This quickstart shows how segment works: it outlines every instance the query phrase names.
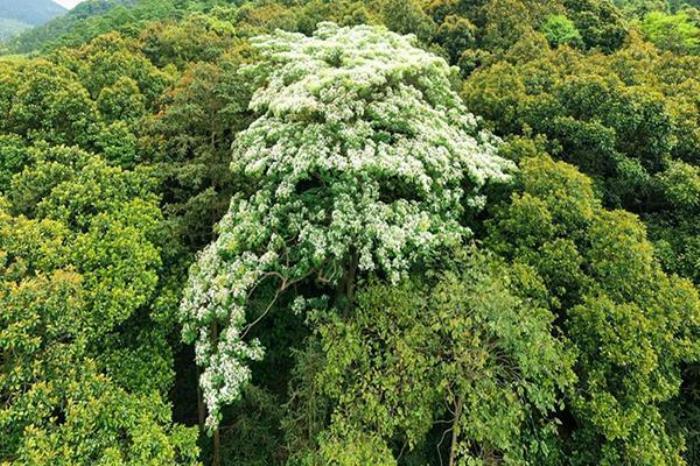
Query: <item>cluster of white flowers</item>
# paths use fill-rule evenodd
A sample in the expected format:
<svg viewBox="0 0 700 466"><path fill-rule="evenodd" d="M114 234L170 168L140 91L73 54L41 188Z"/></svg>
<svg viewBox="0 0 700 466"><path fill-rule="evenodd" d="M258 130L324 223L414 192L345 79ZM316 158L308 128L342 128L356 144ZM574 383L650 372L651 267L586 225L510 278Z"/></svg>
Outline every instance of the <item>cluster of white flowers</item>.
<svg viewBox="0 0 700 466"><path fill-rule="evenodd" d="M210 413L210 425L215 426L222 406L235 400L250 376L244 360L262 357L259 342L243 342L246 306L259 283L273 275L282 285L313 274L321 275L325 283L338 283L352 255L356 253L360 272L377 271L396 281L415 262L464 239L470 232L459 222L465 208L484 204L480 192L487 182L506 182L515 166L496 155L497 138L478 129L476 121L450 87L450 69L443 59L416 48L412 36L401 36L376 27L343 28L324 22L313 37L281 32L254 40L271 69L267 85L256 93L250 106L261 116L236 138L231 170L251 185L250 194L234 196L228 213L218 226L219 238L202 253L192 272L181 308L186 338L196 342L198 363L205 368L201 381ZM303 309L303 300L297 300L292 310ZM214 323L223 330L214 336L212 329Z"/></svg>

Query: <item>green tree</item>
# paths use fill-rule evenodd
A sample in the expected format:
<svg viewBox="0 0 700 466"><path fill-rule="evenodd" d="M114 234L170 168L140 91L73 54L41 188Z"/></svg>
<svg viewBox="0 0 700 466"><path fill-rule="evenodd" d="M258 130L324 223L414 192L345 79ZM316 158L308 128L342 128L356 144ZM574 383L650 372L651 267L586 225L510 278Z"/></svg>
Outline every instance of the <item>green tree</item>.
<svg viewBox="0 0 700 466"><path fill-rule="evenodd" d="M0 136L0 193L5 192L9 187L12 177L23 169L27 161L26 147L22 138L16 135L9 134Z"/></svg>
<svg viewBox="0 0 700 466"><path fill-rule="evenodd" d="M7 75L3 79L2 109L4 113L0 128L7 133L14 133L34 141L43 140L56 144L78 145L89 147L97 127L97 110L87 91L81 84L73 73L64 67L41 59L22 62L15 66L6 66L2 72Z"/></svg>
<svg viewBox="0 0 700 466"><path fill-rule="evenodd" d="M699 360L700 301L697 291L689 281L664 274L656 261L644 227L636 217L623 211L605 211L593 193L591 181L570 166L543 155L524 159L521 163L520 190L513 195L511 202L497 209L494 219L488 222L489 234L486 244L516 264L525 264L535 269L547 285L549 299L558 310L562 325L578 354L575 366L579 382L570 393L567 405L577 420L570 447L572 464L682 464L683 435L675 430L664 415L662 403L678 395L681 382L681 364Z"/></svg>
<svg viewBox="0 0 700 466"><path fill-rule="evenodd" d="M647 38L661 49L668 50L678 53L700 53L700 26L691 20L687 13L681 12L672 15L661 12L651 12L646 15L641 23L641 28Z"/></svg>
<svg viewBox="0 0 700 466"><path fill-rule="evenodd" d="M563 15L550 15L542 26L541 31L553 47L557 47L560 45L566 45L577 46L582 44L582 38L580 33L573 22Z"/></svg>
<svg viewBox="0 0 700 466"><path fill-rule="evenodd" d="M151 108L157 98L171 81L171 75L155 67L148 59L141 50L138 42L115 33L109 33L97 37L80 48L72 49L62 49L54 53L56 61L74 71L83 85L89 92L92 99L97 100L104 89L113 86L124 87L124 78L129 78L138 85L139 92L144 97L147 108Z"/></svg>
<svg viewBox="0 0 700 466"><path fill-rule="evenodd" d="M351 432L375 435L387 445L404 445L407 452L419 448L433 453L425 462L436 463L435 451L444 464L489 464L497 458L501 464L560 464L555 412L559 409L563 392L574 380L572 369L573 356L553 334L553 315L542 298L544 286L530 268L520 266L510 269L506 264L483 253L471 250L460 257L454 269L439 273L434 280L418 279L395 285L372 283L359 294L356 309L347 317L332 316L319 330L326 360L325 365L318 376L322 389L336 405L332 417L331 433L346 441L335 447L335 455L354 455ZM434 440L427 435L437 427L442 435ZM357 460L338 464L362 464ZM436 444L423 445L432 439Z"/></svg>
<svg viewBox="0 0 700 466"><path fill-rule="evenodd" d="M241 69L255 60L256 55L248 42L236 44L222 56L216 64L200 63L190 65L160 99L159 113L141 119L139 146L141 156L155 166L160 180L159 190L168 201L167 209L183 244L195 251L212 241L212 227L226 211L231 195L238 187L237 181L230 171L231 145L237 132L245 128L254 119L248 108L252 94L262 78L255 73L242 73Z"/></svg>
<svg viewBox="0 0 700 466"><path fill-rule="evenodd" d="M231 23L220 19L214 15L194 14L179 21L158 22L152 23L140 34L140 39L143 43L142 48L144 52L156 66L161 68L170 64L174 65L181 69L192 63L205 61L210 62L216 61L230 46L231 42L236 40L235 30Z"/></svg>
<svg viewBox="0 0 700 466"><path fill-rule="evenodd" d="M393 31L403 34L415 34L420 40L429 41L434 34L435 26L431 18L422 9L418 0L384 0L382 3L382 10L383 24Z"/></svg>
<svg viewBox="0 0 700 466"><path fill-rule="evenodd" d="M318 23L325 21L332 21L342 26L350 26L362 24L381 24L382 20L382 13L376 2L370 2L354 0L341 0L330 2L323 0L311 0L304 3L297 13L299 31L307 34L311 34L316 30Z"/></svg>
<svg viewBox="0 0 700 466"><path fill-rule="evenodd" d="M569 13L566 15L572 20L582 35L585 46L589 48L598 48L606 52L610 52L619 49L628 35L628 28L620 11L608 0L562 0Z"/></svg>
<svg viewBox="0 0 700 466"><path fill-rule="evenodd" d="M456 63L465 50L476 46L476 27L469 19L456 15L451 15L446 17L438 29L436 35L436 40L444 48L452 62Z"/></svg>
<svg viewBox="0 0 700 466"><path fill-rule="evenodd" d="M171 330L154 311L164 234L156 196L150 193L149 177L108 166L102 159L76 149L43 146L27 149L25 170L13 176L0 212L0 299L3 311L0 321L0 394L5 401L0 412L0 432L4 440L0 459L26 464L131 464L194 464L197 454L194 432L172 424L169 405L162 400L172 383L172 361L165 338ZM138 329L132 330L132 321L140 321ZM149 338L138 338L143 331Z"/></svg>
<svg viewBox="0 0 700 466"><path fill-rule="evenodd" d="M602 193L605 206L624 208L640 214L655 245L655 254L666 271L680 274L699 284L700 244L698 240L698 211L694 204L694 171L700 163L700 116L696 102L700 87L696 70L700 64L696 56L662 53L639 37L631 36L629 46L610 54L595 53L584 55L569 49L534 53L524 63L502 62L476 72L465 84L463 95L470 109L486 117L501 135L545 135L544 146L557 157L578 166L593 178L596 191ZM693 411L687 410L679 418L689 432L688 439L697 443L697 419L684 415ZM697 369L685 371L684 386L697 386ZM685 407L697 404L696 390L683 390ZM690 445L689 450L698 451L697 445Z"/></svg>
<svg viewBox="0 0 700 466"><path fill-rule="evenodd" d="M682 120L674 116L670 99L664 95L665 89L650 79L646 71L625 68L634 57L628 56L608 57L602 54L585 56L573 50L563 49L542 54L536 59L521 65L501 62L479 72L465 84L463 95L469 107L493 122L499 134L542 134L547 136L549 149L565 160L575 164L601 184L607 204L639 212L650 208L654 191L652 176L665 168L667 155L676 148L680 137L677 122Z"/></svg>

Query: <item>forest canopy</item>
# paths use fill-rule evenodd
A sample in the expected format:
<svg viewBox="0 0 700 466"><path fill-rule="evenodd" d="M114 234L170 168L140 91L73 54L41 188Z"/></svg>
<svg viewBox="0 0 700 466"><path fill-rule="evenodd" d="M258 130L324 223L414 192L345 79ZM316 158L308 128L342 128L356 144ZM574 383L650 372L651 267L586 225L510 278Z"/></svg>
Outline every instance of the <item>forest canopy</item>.
<svg viewBox="0 0 700 466"><path fill-rule="evenodd" d="M87 0L71 12L2 43L0 61L0 465L339 465L534 465L700 465L700 3L680 0Z"/></svg>

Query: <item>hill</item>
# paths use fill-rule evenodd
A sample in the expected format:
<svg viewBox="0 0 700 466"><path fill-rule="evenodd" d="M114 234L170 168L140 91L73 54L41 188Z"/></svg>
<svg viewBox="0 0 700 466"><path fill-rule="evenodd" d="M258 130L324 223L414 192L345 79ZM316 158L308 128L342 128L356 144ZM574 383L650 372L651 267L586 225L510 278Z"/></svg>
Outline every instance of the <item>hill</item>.
<svg viewBox="0 0 700 466"><path fill-rule="evenodd" d="M65 8L51 0L24 0L20 2L13 0L0 0L0 18L13 20L30 25L35 26L43 24L58 16L62 15L66 12Z"/></svg>
<svg viewBox="0 0 700 466"><path fill-rule="evenodd" d="M6 18L0 18L0 41L3 41L15 36L32 27L32 26L26 23L12 19Z"/></svg>
<svg viewBox="0 0 700 466"><path fill-rule="evenodd" d="M113 30L129 33L137 32L143 24L151 21L181 16L183 10L199 10L208 5L227 2L212 0L198 1L176 0L86 0L66 14L20 35L7 45L11 53L23 53L60 46L72 46L84 43L98 35Z"/></svg>
<svg viewBox="0 0 700 466"><path fill-rule="evenodd" d="M0 41L6 40L21 33L26 30L36 26L41 25L65 13L66 9L51 0L24 0L20 2L13 0L0 0Z"/></svg>

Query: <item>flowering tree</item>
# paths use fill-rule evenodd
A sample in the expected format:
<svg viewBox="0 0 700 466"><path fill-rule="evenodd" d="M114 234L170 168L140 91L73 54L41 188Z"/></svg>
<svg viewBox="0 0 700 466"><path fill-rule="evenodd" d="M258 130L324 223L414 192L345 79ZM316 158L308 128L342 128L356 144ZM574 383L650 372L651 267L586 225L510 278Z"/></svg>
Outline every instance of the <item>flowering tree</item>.
<svg viewBox="0 0 700 466"><path fill-rule="evenodd" d="M222 406L235 400L251 374L245 362L263 357L259 342L245 338L253 323L246 323L246 311L271 283L275 288L266 310L292 285L313 280L320 287L336 291L336 305L351 303L357 273L375 273L396 283L411 265L435 256L444 248L458 244L471 234L461 221L467 213L484 205L483 188L488 182L507 182L512 164L496 155L496 138L479 129L475 117L468 113L449 84L451 70L444 60L414 47L414 38L367 26L344 28L324 22L312 37L282 32L254 40L264 59L267 84L255 93L250 106L260 117L237 137L233 151L232 172L246 189L234 196L227 214L218 225L218 239L204 250L193 267L181 306L185 340L196 341L196 360L204 369L200 382L209 411L208 426L215 427L220 419ZM301 297L294 302L300 309L305 305Z"/></svg>

